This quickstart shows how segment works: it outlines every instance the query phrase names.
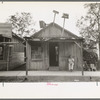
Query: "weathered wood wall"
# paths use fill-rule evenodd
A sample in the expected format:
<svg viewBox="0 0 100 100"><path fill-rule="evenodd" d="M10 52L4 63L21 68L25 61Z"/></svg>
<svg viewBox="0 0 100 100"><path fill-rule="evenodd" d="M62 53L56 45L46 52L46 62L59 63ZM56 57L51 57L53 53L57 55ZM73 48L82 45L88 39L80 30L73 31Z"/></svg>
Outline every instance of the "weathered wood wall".
<svg viewBox="0 0 100 100"><path fill-rule="evenodd" d="M20 66L23 64L24 64L24 53L22 52L17 53L19 52L13 52L10 56L10 60L8 70L10 70ZM1 61L0 62L0 70L7 70L7 60L3 60Z"/></svg>
<svg viewBox="0 0 100 100"><path fill-rule="evenodd" d="M81 49L74 43L65 43L61 42L63 43L59 43L59 66L60 70L68 70L68 56L70 55L74 57L75 63L74 70L81 70L82 62L81 58L82 60L81 54Z"/></svg>
<svg viewBox="0 0 100 100"><path fill-rule="evenodd" d="M48 49L48 43L45 42L41 44L43 50L42 51L42 58L40 59L31 59L30 62L30 68L28 69L33 70L31 69L36 70L47 70L49 67L49 62ZM31 51L29 50L30 51L30 55L31 55ZM31 46L32 46L32 45L31 44ZM30 49L31 49L31 48L30 47ZM30 56L30 58L31 58L31 57Z"/></svg>
<svg viewBox="0 0 100 100"><path fill-rule="evenodd" d="M9 69L13 69L22 65L23 63L24 65L24 52L13 52L10 57Z"/></svg>
<svg viewBox="0 0 100 100"><path fill-rule="evenodd" d="M7 62L5 60L1 60L3 61L0 61L0 72L2 69L2 71L7 69L6 65L7 67Z"/></svg>
<svg viewBox="0 0 100 100"><path fill-rule="evenodd" d="M13 44L15 45L11 48L7 45L2 46L4 47L3 51L4 49L3 54L3 60L0 60L0 70L7 70L7 64L8 52L8 48L10 50L9 53L9 57L10 63L9 61L9 66L8 70L13 69L22 65L23 63L24 65L24 49L23 51L24 47L24 46L21 42L21 41L16 40L18 39L13 39L13 42L20 42L17 44Z"/></svg>
<svg viewBox="0 0 100 100"><path fill-rule="evenodd" d="M81 50L80 47L76 46L78 45L73 42L70 43L66 42L59 42L59 70L68 70L68 56L70 55L74 57L75 61L74 71L75 70L81 70L82 64ZM31 65L29 69L38 70L49 70L49 66L50 68L49 63L49 42L43 42L42 45L43 50L42 53L42 59L38 60L32 60L30 56L31 61L30 59L30 65ZM31 48L30 47L30 51L29 49L30 53L31 56L31 50L30 52Z"/></svg>
<svg viewBox="0 0 100 100"><path fill-rule="evenodd" d="M12 51L15 52L24 52L24 45L23 45L21 40L18 39L13 36L12 38L12 42L16 42L17 43L13 45Z"/></svg>

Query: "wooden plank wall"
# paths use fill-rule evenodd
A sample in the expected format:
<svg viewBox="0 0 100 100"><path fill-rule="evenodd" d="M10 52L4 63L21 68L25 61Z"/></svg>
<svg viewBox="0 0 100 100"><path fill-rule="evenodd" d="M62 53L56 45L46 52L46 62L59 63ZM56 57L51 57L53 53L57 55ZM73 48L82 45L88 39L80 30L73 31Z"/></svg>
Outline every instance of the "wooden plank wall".
<svg viewBox="0 0 100 100"><path fill-rule="evenodd" d="M9 67L8 70L13 69L22 65L23 63L24 65L24 53L22 52L17 53L19 52L17 52L15 52L11 54L10 57ZM0 70L7 70L7 61L6 60L2 60L1 62L0 60Z"/></svg>
<svg viewBox="0 0 100 100"><path fill-rule="evenodd" d="M68 56L70 55L74 57L75 61L75 65L74 70L81 70L82 64L81 50L79 46L78 48L78 45L73 42L72 44L72 42L70 43L66 42L68 43L64 42L59 42L59 70L68 70ZM49 42L45 42L43 43L42 44L42 49L43 47L42 55L42 59L41 60L30 60L31 64L30 68L28 69L33 70L31 69L36 70L48 70L49 68ZM30 49L30 56L31 54L31 47ZM30 58L31 59L31 55Z"/></svg>
<svg viewBox="0 0 100 100"><path fill-rule="evenodd" d="M13 52L11 55L10 60L9 69L13 69L22 65L23 63L24 65L24 53L22 52Z"/></svg>
<svg viewBox="0 0 100 100"><path fill-rule="evenodd" d="M43 69L44 69L48 70L49 68L49 43L48 42L44 42L43 45L43 65L42 63Z"/></svg>
<svg viewBox="0 0 100 100"><path fill-rule="evenodd" d="M33 70L47 70L49 67L49 61L48 48L48 42L43 42L42 45L43 50L42 51L42 59L38 60L32 60L31 58L30 63L30 68L28 69ZM30 50L30 54L31 56L31 52ZM32 46L32 45L31 44L31 46Z"/></svg>
<svg viewBox="0 0 100 100"><path fill-rule="evenodd" d="M81 69L82 64L81 66L82 62L81 58L82 60L81 53L80 49L81 50L75 43L65 43L61 42L63 43L59 43L59 66L60 70L68 70L68 56L70 55L74 57L75 61L75 65L74 70L81 70Z"/></svg>
<svg viewBox="0 0 100 100"><path fill-rule="evenodd" d="M60 44L59 42L59 70L67 70L67 68L66 64L67 60L65 59L67 59L67 55L65 55L65 43L61 42Z"/></svg>
<svg viewBox="0 0 100 100"><path fill-rule="evenodd" d="M30 58L29 56L30 60L30 65L29 70L38 70L42 69L43 61L43 56L42 54L42 59L32 59L31 55L32 57L31 53L31 49L32 45L33 45L35 44L30 44L28 48L29 48L29 52Z"/></svg>
<svg viewBox="0 0 100 100"><path fill-rule="evenodd" d="M1 61L0 62L0 71L2 71L7 69L7 62L3 60Z"/></svg>
<svg viewBox="0 0 100 100"><path fill-rule="evenodd" d="M19 40L14 37L12 38L12 42L17 42L17 44L14 44L14 47L12 49L13 52L24 52L24 44L23 46L22 41Z"/></svg>
<svg viewBox="0 0 100 100"><path fill-rule="evenodd" d="M28 64L28 70L32 69L31 68L31 47L30 43L27 42L27 46L26 53L27 51L26 56L28 60L27 62ZM26 63L26 65L27 65L27 64Z"/></svg>

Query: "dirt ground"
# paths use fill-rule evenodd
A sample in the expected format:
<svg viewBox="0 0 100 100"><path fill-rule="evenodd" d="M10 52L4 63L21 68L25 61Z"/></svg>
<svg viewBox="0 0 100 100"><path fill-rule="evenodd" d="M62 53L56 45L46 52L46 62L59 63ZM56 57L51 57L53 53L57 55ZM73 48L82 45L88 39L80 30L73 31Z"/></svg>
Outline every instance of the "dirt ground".
<svg viewBox="0 0 100 100"><path fill-rule="evenodd" d="M84 76L50 76L52 77L48 76L28 76L30 77L25 78L27 77L16 77L4 78L0 78L0 82L14 82L16 83L19 82L17 83L22 82L20 83L25 82L100 82L100 77L96 77Z"/></svg>

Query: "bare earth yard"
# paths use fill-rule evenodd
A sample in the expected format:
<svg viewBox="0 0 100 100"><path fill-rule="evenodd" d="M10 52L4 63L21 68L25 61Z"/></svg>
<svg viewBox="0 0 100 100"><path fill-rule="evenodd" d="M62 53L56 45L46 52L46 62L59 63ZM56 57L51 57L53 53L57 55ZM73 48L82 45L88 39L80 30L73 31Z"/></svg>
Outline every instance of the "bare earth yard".
<svg viewBox="0 0 100 100"><path fill-rule="evenodd" d="M26 71L1 71L0 74L0 82L100 82L100 71L94 71L96 72L89 71L85 71L83 76L82 77L82 72L80 71L75 71L71 72L67 71L28 71L28 76L26 76Z"/></svg>

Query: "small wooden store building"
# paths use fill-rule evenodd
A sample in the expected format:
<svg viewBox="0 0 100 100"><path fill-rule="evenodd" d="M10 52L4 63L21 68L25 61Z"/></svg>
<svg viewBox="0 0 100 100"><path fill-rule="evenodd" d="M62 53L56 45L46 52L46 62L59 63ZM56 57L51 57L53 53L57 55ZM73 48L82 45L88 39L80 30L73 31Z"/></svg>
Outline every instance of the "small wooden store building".
<svg viewBox="0 0 100 100"><path fill-rule="evenodd" d="M24 63L24 46L22 42L24 41L24 40L17 36L12 33L12 25L7 23L0 23L0 70L7 70L14 69L14 68L19 66Z"/></svg>
<svg viewBox="0 0 100 100"><path fill-rule="evenodd" d="M68 68L68 59L69 55L73 56L75 60L75 63L74 70L82 70L82 38L81 38L77 36L65 29L64 30L63 34L62 32L63 28L57 24L56 23L52 23L47 26L34 34L34 35L29 38L27 38L26 51L27 60L27 64L28 70L66 70L67 72Z"/></svg>
<svg viewBox="0 0 100 100"><path fill-rule="evenodd" d="M11 24L0 23L0 70L4 70L6 68L8 71L9 61L9 56L11 53L9 47L10 49L10 46L14 43L11 43L12 34L10 33L12 33L11 30L12 32L11 28L12 30L11 26L12 28Z"/></svg>

